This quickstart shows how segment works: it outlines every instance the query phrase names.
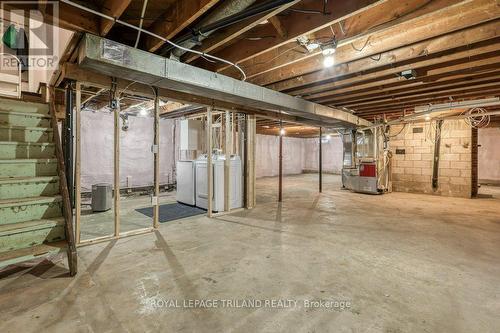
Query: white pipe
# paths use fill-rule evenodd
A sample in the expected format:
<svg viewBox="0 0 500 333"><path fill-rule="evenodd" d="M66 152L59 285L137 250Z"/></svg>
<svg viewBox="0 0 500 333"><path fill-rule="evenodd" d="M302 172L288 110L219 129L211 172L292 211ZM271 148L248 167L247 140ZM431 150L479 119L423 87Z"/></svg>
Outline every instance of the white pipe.
<svg viewBox="0 0 500 333"><path fill-rule="evenodd" d="M145 11L147 6L148 0L144 0L143 6L142 8L141 15L140 19L139 28L142 29L144 19ZM137 48L138 46L139 41L141 32L140 29L137 34L136 42L134 47Z"/></svg>
<svg viewBox="0 0 500 333"><path fill-rule="evenodd" d="M242 75L242 81L246 81L246 75L244 71L236 64L224 59L202 52L186 48L179 45L173 42L168 39L149 31L144 29L120 20L116 18L110 16L73 2L69 0L60 0L62 2L75 7L96 15L106 19L114 21L114 22L128 27L137 30L141 32L159 39L175 47L185 51L193 53L222 62L235 67Z"/></svg>

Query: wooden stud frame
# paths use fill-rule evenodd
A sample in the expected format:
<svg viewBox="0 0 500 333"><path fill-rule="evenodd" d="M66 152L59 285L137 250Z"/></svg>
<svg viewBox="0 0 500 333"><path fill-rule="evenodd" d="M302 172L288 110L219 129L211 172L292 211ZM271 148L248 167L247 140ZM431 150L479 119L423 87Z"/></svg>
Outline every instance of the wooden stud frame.
<svg viewBox="0 0 500 333"><path fill-rule="evenodd" d="M154 197L156 198L153 203L153 226L155 229L159 227L159 197L160 167L159 163L160 163L159 151L160 143L159 137L160 127L159 120L160 122L159 98L158 91L155 87L154 118L154 146L153 150L154 156Z"/></svg>
<svg viewBox="0 0 500 333"><path fill-rule="evenodd" d="M231 163L230 156L232 152L232 140L231 119L231 115L229 111L225 111L225 139L224 152L225 156L224 167L224 211L229 212L231 209Z"/></svg>
<svg viewBox="0 0 500 333"><path fill-rule="evenodd" d="M80 244L81 230L80 226L81 220L81 104L81 83L76 81L76 89L75 112L75 120L76 124L75 129L75 134L76 138L75 143L75 180L74 178L75 186L75 238L76 244Z"/></svg>
<svg viewBox="0 0 500 333"><path fill-rule="evenodd" d="M117 237L120 235L120 168L119 170L120 164L120 104L118 101L118 93L115 89L113 92L112 98L116 103L114 110L114 223L115 229L114 236Z"/></svg>
<svg viewBox="0 0 500 333"><path fill-rule="evenodd" d="M212 153L212 145L213 147L212 140L212 115L213 107L209 106L207 109L207 168L207 194L208 198L207 209L207 215L209 218L212 217L213 203L213 176Z"/></svg>

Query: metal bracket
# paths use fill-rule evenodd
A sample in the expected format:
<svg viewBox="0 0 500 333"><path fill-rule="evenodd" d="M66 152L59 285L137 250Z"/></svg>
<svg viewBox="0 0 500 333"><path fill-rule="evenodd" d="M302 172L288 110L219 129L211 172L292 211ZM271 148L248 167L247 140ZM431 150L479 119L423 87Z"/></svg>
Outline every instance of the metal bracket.
<svg viewBox="0 0 500 333"><path fill-rule="evenodd" d="M159 152L159 146L157 145L152 145L151 148L151 152L154 154L158 154Z"/></svg>

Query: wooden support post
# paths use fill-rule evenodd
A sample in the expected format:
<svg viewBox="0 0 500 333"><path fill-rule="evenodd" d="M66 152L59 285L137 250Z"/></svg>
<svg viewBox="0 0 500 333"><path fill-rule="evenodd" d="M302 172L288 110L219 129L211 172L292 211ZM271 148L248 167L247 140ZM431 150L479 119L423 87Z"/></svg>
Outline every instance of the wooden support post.
<svg viewBox="0 0 500 333"><path fill-rule="evenodd" d="M283 142L282 123L280 119L280 124L279 143L279 181L278 198L278 202L282 202L282 183L283 171L282 173L283 161L282 163L283 154L282 149L283 151Z"/></svg>
<svg viewBox="0 0 500 333"><path fill-rule="evenodd" d="M158 89L154 88L155 92L154 111L154 143L153 147L154 161L154 190L153 209L153 227L158 229L159 225L159 199L160 165L159 149L160 145L159 136L160 126L159 122L160 122L159 98Z"/></svg>
<svg viewBox="0 0 500 333"><path fill-rule="evenodd" d="M113 89L112 96L113 102L116 103L114 110L114 218L115 236L118 237L120 233L120 169L119 171L120 165L120 106L116 89Z"/></svg>
<svg viewBox="0 0 500 333"><path fill-rule="evenodd" d="M224 211L229 212L231 209L231 162L230 158L232 151L232 142L231 119L231 115L229 111L225 111L225 139L224 152L225 156L224 167Z"/></svg>
<svg viewBox="0 0 500 333"><path fill-rule="evenodd" d="M246 208L249 209L255 207L255 148L256 126L256 119L255 115L247 115L246 130L246 138L245 157L246 155L245 164L245 176L246 186L245 184L246 194L245 196L246 200Z"/></svg>
<svg viewBox="0 0 500 333"><path fill-rule="evenodd" d="M81 231L80 225L81 221L81 83L76 81L76 90L75 113L75 118L76 122L75 131L76 138L75 147L75 202L75 236L76 244L80 243Z"/></svg>
<svg viewBox="0 0 500 333"><path fill-rule="evenodd" d="M213 176L212 153L212 107L208 107L207 110L207 169L207 216L212 218L213 200Z"/></svg>
<svg viewBox="0 0 500 333"><path fill-rule="evenodd" d="M319 173L319 192L322 193L322 127L320 127L319 130L319 165L318 169Z"/></svg>

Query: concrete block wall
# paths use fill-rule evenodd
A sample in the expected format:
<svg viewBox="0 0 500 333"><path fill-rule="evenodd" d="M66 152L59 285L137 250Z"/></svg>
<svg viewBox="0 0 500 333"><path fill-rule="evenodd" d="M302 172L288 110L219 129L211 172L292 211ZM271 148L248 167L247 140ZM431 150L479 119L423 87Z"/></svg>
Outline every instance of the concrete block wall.
<svg viewBox="0 0 500 333"><path fill-rule="evenodd" d="M453 121L444 121L442 129L439 159L438 188L433 190L432 183L435 134L435 122L426 122L394 126L390 130L391 139L390 147L393 154L392 163L392 175L393 191L423 193L459 197L471 197L472 189L472 129L460 119ZM396 152L404 149L404 155Z"/></svg>

